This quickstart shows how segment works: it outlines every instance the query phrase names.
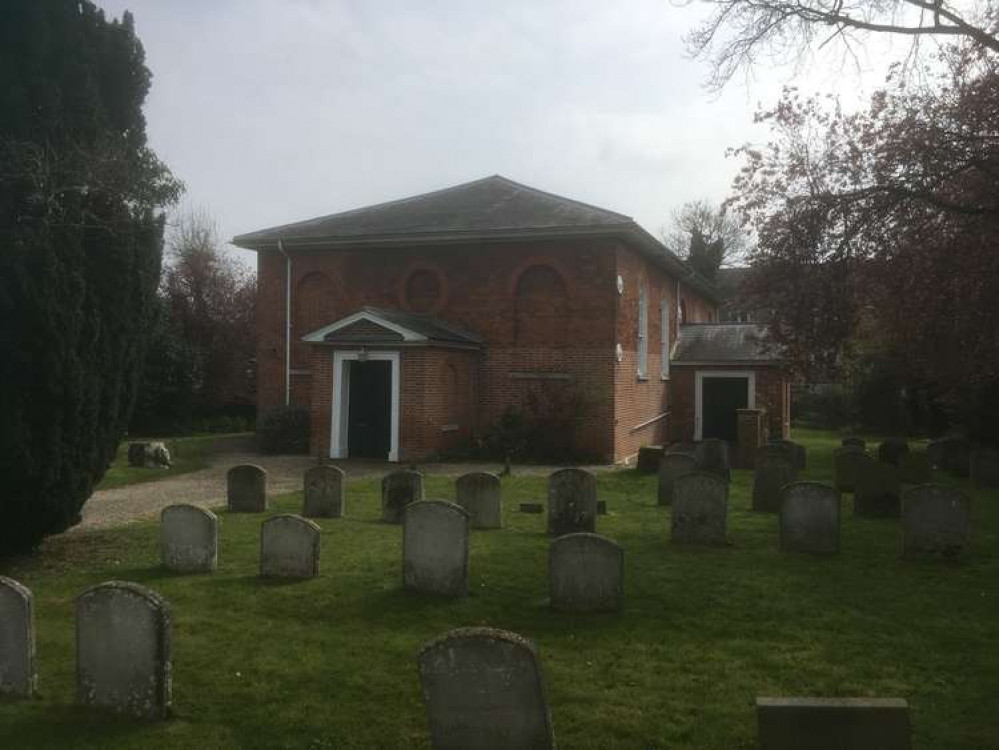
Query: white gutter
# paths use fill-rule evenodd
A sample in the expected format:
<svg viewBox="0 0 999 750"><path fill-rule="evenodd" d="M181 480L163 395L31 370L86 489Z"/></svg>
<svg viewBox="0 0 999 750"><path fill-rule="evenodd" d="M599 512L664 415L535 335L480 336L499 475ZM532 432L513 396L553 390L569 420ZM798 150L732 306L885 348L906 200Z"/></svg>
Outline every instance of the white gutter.
<svg viewBox="0 0 999 750"><path fill-rule="evenodd" d="M286 259L285 323L285 406L290 406L291 348L291 292L292 264L291 259L287 252L284 250L282 240L278 239L277 244L278 250Z"/></svg>

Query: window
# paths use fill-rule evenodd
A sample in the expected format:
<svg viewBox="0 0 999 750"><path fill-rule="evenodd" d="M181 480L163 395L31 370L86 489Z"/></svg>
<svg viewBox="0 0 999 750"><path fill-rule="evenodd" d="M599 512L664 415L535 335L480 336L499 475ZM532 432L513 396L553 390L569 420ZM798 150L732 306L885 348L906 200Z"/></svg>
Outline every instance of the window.
<svg viewBox="0 0 999 750"><path fill-rule="evenodd" d="M647 339L648 325L648 309L647 292L644 284L639 287L638 334L638 375L641 379L647 376L647 365L648 343Z"/></svg>
<svg viewBox="0 0 999 750"><path fill-rule="evenodd" d="M664 380L668 379L669 375L669 303L666 297L661 298L660 315L660 364L661 378Z"/></svg>

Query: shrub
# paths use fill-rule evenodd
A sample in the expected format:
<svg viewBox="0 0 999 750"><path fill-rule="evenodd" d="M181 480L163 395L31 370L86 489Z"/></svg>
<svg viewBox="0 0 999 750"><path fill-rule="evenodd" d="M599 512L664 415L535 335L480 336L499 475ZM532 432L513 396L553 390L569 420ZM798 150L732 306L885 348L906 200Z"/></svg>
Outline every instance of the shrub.
<svg viewBox="0 0 999 750"><path fill-rule="evenodd" d="M579 390L560 384L543 383L529 388L522 408L508 407L479 444L482 457L503 460L507 458L518 461L546 463L561 463L588 458L580 454L576 438L587 410L585 399Z"/></svg>
<svg viewBox="0 0 999 750"><path fill-rule="evenodd" d="M304 407L290 406L277 408L269 412L264 418L258 432L261 451L266 454L308 454L309 444L309 428L310 422L308 410Z"/></svg>

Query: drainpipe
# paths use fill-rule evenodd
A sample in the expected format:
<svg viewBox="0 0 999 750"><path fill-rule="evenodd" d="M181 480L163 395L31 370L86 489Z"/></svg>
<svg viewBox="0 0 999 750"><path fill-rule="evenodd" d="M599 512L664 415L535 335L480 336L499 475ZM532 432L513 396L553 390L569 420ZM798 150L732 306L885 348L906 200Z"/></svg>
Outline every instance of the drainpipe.
<svg viewBox="0 0 999 750"><path fill-rule="evenodd" d="M285 407L290 406L290 383L291 341L291 292L292 264L291 259L287 252L284 250L282 241L279 239L277 245L278 251L285 257L286 263L285 322Z"/></svg>

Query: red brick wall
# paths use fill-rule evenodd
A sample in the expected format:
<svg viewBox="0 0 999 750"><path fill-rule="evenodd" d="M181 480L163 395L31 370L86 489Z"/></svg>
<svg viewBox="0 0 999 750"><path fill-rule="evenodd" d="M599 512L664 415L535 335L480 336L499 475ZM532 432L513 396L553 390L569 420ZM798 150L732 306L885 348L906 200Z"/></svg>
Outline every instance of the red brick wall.
<svg viewBox="0 0 999 750"><path fill-rule="evenodd" d="M607 240L567 240L379 250L292 251L292 403L311 403L313 452L328 456L331 400L331 348L300 343L299 338L364 306L429 309L440 318L463 327L486 340L484 353L403 349L401 446L412 461L474 435L482 436L508 406L523 407L531 389L573 389L582 394L585 402L577 449L600 460L621 460L635 453L641 445L664 441L671 421L665 419L643 428L635 427L669 408L669 383L660 377L659 304L663 297L670 306L671 343L676 338L676 280L621 243ZM285 259L271 251L258 257L258 413L284 404ZM637 289L641 279L649 288L648 380L637 379ZM706 321L713 307L683 286L690 321ZM530 379L540 373L568 376L566 380ZM616 275L624 277L624 295L617 295ZM621 343L625 360L616 363L615 344ZM449 382L457 383L458 396L447 393ZM442 431L442 427L458 423L458 432Z"/></svg>
<svg viewBox="0 0 999 750"><path fill-rule="evenodd" d="M623 349L623 361L615 367L615 459L619 461L634 456L641 446L668 442L674 415L646 425L642 425L671 409L671 394L678 388L670 372L664 380L661 364L661 326L660 307L664 299L669 311L669 347L675 342L678 330L677 291L676 279L626 246L619 246L616 253L617 270L624 282L623 293L617 296L616 317L616 339ZM638 346L639 290L644 284L648 302L647 349L647 367L644 379L638 376ZM712 304L681 283L679 296L686 301L687 322L706 322L715 309Z"/></svg>

